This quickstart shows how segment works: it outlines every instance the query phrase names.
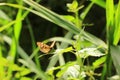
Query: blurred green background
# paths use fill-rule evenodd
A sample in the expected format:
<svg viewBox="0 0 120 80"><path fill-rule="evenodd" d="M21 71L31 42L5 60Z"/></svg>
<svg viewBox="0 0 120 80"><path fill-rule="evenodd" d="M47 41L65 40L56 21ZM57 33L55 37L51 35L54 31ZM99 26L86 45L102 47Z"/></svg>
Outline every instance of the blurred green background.
<svg viewBox="0 0 120 80"><path fill-rule="evenodd" d="M100 0L102 1L96 0L40 0L0 0L0 57L1 62L0 71L0 80L26 80L26 79L30 80L34 79L35 80L47 80L45 79L51 80L57 78L59 80L63 80L63 77L65 77L65 80L69 78L69 77L64 76L71 72L66 71L70 67L76 66L76 65L80 67L78 71L79 76L71 78L71 74L69 80L86 80L86 79L90 80L94 80L97 78L103 80L110 78L113 75L120 74L120 70L119 65L119 52L120 52L119 41L120 27L119 23L120 1L118 0ZM44 42L50 45L52 40L56 40L56 43L53 50L52 54L44 54L40 51L42 49L40 45L40 50L36 42ZM70 11L70 6L71 4L74 12ZM68 19L64 18L66 14L66 16L71 15ZM69 21L72 16L73 20ZM69 2L69 6L67 5ZM83 55L80 53L84 53ZM80 74L83 72L84 74ZM83 76L86 75L87 77ZM114 73L111 72L114 71Z"/></svg>

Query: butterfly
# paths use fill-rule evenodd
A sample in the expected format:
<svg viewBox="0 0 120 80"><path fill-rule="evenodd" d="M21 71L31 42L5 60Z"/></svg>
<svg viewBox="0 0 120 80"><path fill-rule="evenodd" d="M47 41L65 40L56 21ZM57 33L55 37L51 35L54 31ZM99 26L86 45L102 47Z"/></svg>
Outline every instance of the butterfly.
<svg viewBox="0 0 120 80"><path fill-rule="evenodd" d="M42 42L37 42L37 44L40 49L40 51L47 54L48 53L51 51L51 47L52 49L55 43L55 42L54 40L50 46Z"/></svg>

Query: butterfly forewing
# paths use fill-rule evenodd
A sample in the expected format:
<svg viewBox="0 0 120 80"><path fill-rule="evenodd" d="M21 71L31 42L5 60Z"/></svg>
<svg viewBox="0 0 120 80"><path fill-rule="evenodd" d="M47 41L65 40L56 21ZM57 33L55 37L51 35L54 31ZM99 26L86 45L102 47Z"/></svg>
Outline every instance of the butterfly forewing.
<svg viewBox="0 0 120 80"><path fill-rule="evenodd" d="M41 52L46 53L48 53L51 49L51 47L41 42L37 42L38 47L39 47Z"/></svg>
<svg viewBox="0 0 120 80"><path fill-rule="evenodd" d="M54 40L50 46L45 44L41 42L37 42L38 47L39 47L41 52L46 53L50 52L51 48L54 46L55 42Z"/></svg>

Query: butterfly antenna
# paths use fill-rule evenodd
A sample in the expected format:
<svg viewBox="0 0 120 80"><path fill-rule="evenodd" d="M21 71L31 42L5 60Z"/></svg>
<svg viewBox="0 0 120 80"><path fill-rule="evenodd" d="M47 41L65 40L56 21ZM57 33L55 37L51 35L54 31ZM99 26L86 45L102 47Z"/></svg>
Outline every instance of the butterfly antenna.
<svg viewBox="0 0 120 80"><path fill-rule="evenodd" d="M51 49L54 45L56 41L53 41L51 45L50 46Z"/></svg>

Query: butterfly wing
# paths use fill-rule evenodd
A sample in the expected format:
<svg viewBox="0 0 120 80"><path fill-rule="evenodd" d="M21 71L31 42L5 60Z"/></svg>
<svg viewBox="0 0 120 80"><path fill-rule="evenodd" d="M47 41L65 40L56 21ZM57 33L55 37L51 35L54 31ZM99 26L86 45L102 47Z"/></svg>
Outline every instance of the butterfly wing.
<svg viewBox="0 0 120 80"><path fill-rule="evenodd" d="M51 47L41 42L37 42L38 47L39 47L41 52L46 53L48 53L51 49Z"/></svg>

